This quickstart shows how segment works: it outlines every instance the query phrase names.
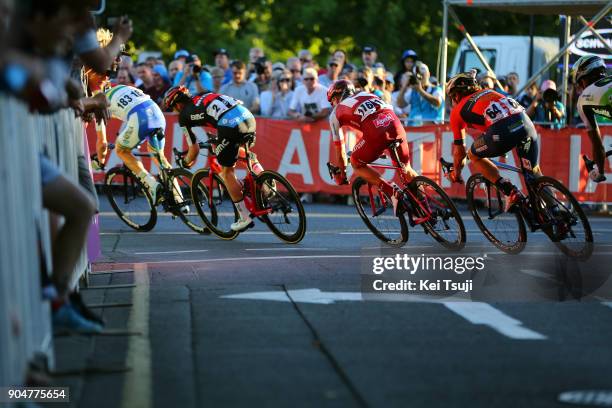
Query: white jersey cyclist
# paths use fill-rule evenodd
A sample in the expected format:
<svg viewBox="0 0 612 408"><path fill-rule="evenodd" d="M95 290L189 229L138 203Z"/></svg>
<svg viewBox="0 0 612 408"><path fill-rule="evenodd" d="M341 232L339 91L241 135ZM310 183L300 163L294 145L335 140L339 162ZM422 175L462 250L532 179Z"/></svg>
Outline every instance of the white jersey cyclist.
<svg viewBox="0 0 612 408"><path fill-rule="evenodd" d="M612 76L608 76L593 83L583 90L578 100L577 105L578 112L587 129L590 130L597 129L596 114L612 120Z"/></svg>

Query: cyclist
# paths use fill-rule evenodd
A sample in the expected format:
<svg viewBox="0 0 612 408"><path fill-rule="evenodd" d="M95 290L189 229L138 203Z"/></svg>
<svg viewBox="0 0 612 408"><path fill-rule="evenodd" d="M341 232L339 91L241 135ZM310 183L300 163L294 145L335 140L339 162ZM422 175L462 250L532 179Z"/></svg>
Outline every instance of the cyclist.
<svg viewBox="0 0 612 408"><path fill-rule="evenodd" d="M333 177L338 185L346 183L346 170L347 162L342 127L349 127L362 131L362 138L355 146L350 157L350 161L356 175L376 186L386 194L390 196L396 213L398 200L401 196L401 190L395 183L384 180L379 173L368 165L374 161L386 150L391 142L395 140L400 142L397 152L401 163L393 163L400 166L410 179L418 175L412 168L409 161L409 150L404 129L392 106L373 94L363 91L358 93L351 81L344 80L338 80L331 84L327 92L327 97L333 108L329 119L337 160L341 171Z"/></svg>
<svg viewBox="0 0 612 408"><path fill-rule="evenodd" d="M461 172L467 155L472 162L476 171L483 174L485 178L496 185L508 198L504 210L509 211L522 197L521 193L508 179L501 177L498 169L489 158L500 156L517 147L524 166L540 176L541 174L537 161L538 153L537 134L533 123L524 111L523 107L514 100L491 89L481 89L472 72L458 74L450 79L447 84L447 96L453 105L450 117L450 124L454 137L453 153L454 163L454 171L449 174L450 181L461 182ZM465 130L468 126L484 133L476 139L466 154L465 141Z"/></svg>
<svg viewBox="0 0 612 408"><path fill-rule="evenodd" d="M241 145L247 142L249 138L253 137L251 143L254 143L256 124L255 118L250 111L243 106L241 101L225 95L209 92L192 97L187 89L183 86L169 88L164 97L163 104L165 109L179 112L179 124L183 129L189 148L185 161L186 166L190 167L194 164L199 152L199 145L192 128L196 126L204 126L213 128L217 130L217 138L219 142L215 148L215 153L219 163L222 167L221 175L226 185L229 194L239 214L239 219L230 226L233 231L242 231L254 225L249 212L243 200L242 185L237 179L233 169L239 157ZM253 164L254 169L259 172L263 169L253 154L249 159Z"/></svg>
<svg viewBox="0 0 612 408"><path fill-rule="evenodd" d="M589 173L590 178L594 181L598 183L606 180L604 167L606 154L602 141L600 131L596 120L595 115L600 115L608 118L612 118L612 76L606 76L606 65L602 58L594 55L584 55L572 66L572 74L574 83L578 88L582 90L577 102L577 107L579 114L587 129L592 145L592 153L594 161L596 165Z"/></svg>

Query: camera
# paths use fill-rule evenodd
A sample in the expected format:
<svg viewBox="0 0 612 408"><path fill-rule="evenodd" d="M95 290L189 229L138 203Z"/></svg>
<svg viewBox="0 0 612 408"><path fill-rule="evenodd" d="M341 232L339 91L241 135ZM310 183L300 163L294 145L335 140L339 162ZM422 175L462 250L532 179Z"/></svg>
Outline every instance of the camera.
<svg viewBox="0 0 612 408"><path fill-rule="evenodd" d="M553 89L547 89L547 90L543 92L542 97L545 102L549 104L553 104L556 101L561 100L557 91Z"/></svg>
<svg viewBox="0 0 612 408"><path fill-rule="evenodd" d="M202 69L202 67L198 65L193 65L192 70L193 74L197 74L201 73Z"/></svg>
<svg viewBox="0 0 612 408"><path fill-rule="evenodd" d="M256 74L259 75L264 74L266 70L267 66L267 61L265 57L260 57L255 61L254 66Z"/></svg>

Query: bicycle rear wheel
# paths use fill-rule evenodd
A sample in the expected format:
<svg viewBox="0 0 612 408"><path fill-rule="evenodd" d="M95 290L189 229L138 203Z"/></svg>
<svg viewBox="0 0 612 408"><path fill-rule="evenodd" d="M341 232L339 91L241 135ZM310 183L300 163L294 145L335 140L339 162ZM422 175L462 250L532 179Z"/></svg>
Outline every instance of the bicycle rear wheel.
<svg viewBox="0 0 612 408"><path fill-rule="evenodd" d="M534 192L538 198L537 211L541 213L545 222L550 226L542 229L563 253L571 257L585 260L591 256L593 249L593 236L590 224L580 205L571 192L559 181L551 177L544 176L536 179L534 186Z"/></svg>
<svg viewBox="0 0 612 408"><path fill-rule="evenodd" d="M213 233L222 239L227 240L232 240L236 238L239 233L231 229L231 224L236 221L239 217L223 180L217 173L213 174L211 179L209 175L210 169L202 169L194 174L191 183L191 196L194 200L194 205L199 215L204 223Z"/></svg>
<svg viewBox="0 0 612 408"><path fill-rule="evenodd" d="M421 224L425 231L431 235L435 240L447 248L455 250L459 250L465 246L466 238L465 228L460 214L452 201L444 191L432 180L423 176L417 176L412 180L411 184L416 187L417 197L421 204L413 203L413 209L417 212L418 216L422 217L427 215L420 206L423 206L430 214L430 220Z"/></svg>
<svg viewBox="0 0 612 408"><path fill-rule="evenodd" d="M523 218L518 211L507 213L504 210L504 204L505 196L494 184L490 182L480 174L474 174L468 180L466 186L466 191L468 206L478 227L488 240L501 250L510 254L518 254L523 250L526 244L526 230Z"/></svg>
<svg viewBox="0 0 612 408"><path fill-rule="evenodd" d="M277 237L288 243L294 244L300 242L306 234L306 218L303 206L297 193L288 180L278 173L270 170L265 170L256 177L255 181L257 185L257 204L259 209L271 209L269 213L260 217Z"/></svg>
<svg viewBox="0 0 612 408"><path fill-rule="evenodd" d="M104 186L104 190L112 207L122 221L130 227L138 231L150 231L155 226L157 219L157 213L156 208L152 203L152 199L148 190L144 185L132 172L125 168L121 167L115 167L107 172L105 176Z"/></svg>
<svg viewBox="0 0 612 408"><path fill-rule="evenodd" d="M408 240L409 235L406 220L402 214L398 217L393 214L393 206L390 197L378 189L378 187L369 185L363 178L358 178L353 182L352 193L356 208L358 213L370 231L379 239L383 242L391 246L400 247L404 245Z"/></svg>
<svg viewBox="0 0 612 408"><path fill-rule="evenodd" d="M192 230L200 234L211 233L195 208L194 200L192 196L191 183L193 174L187 170L182 168L176 168L168 171L169 182L168 187L172 189L171 193L169 197L171 201L170 209L172 213L178 215L181 220ZM203 194L201 190L204 186L199 184L195 190L197 197L201 197Z"/></svg>

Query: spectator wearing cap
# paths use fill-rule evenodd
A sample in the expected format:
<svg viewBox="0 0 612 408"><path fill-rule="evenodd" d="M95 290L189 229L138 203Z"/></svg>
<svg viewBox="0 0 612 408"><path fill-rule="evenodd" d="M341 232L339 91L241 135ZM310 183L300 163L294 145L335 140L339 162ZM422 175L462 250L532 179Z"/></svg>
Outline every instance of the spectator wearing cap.
<svg viewBox="0 0 612 408"><path fill-rule="evenodd" d="M185 64L187 59L189 58L190 54L187 50L183 49L182 49L175 52L174 57L173 59L176 60L182 61L183 64Z"/></svg>
<svg viewBox="0 0 612 408"><path fill-rule="evenodd" d="M417 60L412 77L409 81L410 73L404 75L400 91L397 97L397 106L402 109L409 105L408 125L415 126L419 126L426 122L440 123L443 119L444 113L444 99L441 87L431 84L429 69L423 62ZM406 98L407 89L412 90Z"/></svg>
<svg viewBox="0 0 612 408"><path fill-rule="evenodd" d="M376 62L378 57L376 48L372 45L367 45L362 48L362 56L363 66L373 68L373 67Z"/></svg>
<svg viewBox="0 0 612 408"><path fill-rule="evenodd" d="M563 127L565 124L566 112L565 107L560 100L560 99L555 82L551 80L545 80L542 83L536 97L526 110L527 115L529 115L535 123L539 123L557 129Z"/></svg>
<svg viewBox="0 0 612 408"><path fill-rule="evenodd" d="M298 57L301 63L301 69L303 70L309 67L314 67L313 58L312 54L309 50L305 49L301 49L298 54Z"/></svg>
<svg viewBox="0 0 612 408"><path fill-rule="evenodd" d="M292 74L293 84L292 89L294 89L298 86L302 84L301 82L302 76L302 65L300 59L297 57L290 57L287 61L286 67L289 69Z"/></svg>
<svg viewBox="0 0 612 408"><path fill-rule="evenodd" d="M184 69L184 64L182 60L176 59L169 64L168 71L169 78L171 83L174 85L176 76L180 73L182 76L183 67Z"/></svg>
<svg viewBox="0 0 612 408"><path fill-rule="evenodd" d="M414 65L418 59L418 55L415 51L411 49L406 49L402 54L400 66L399 70L396 73L394 77L395 86L395 90L399 90L401 84L402 76L407 72L412 72Z"/></svg>
<svg viewBox="0 0 612 408"><path fill-rule="evenodd" d="M187 87L192 95L197 95L211 90L213 86L212 82L212 78L210 74L206 69L202 67L202 62L196 54L192 54L187 60L177 84ZM176 76L174 81L177 82Z"/></svg>
<svg viewBox="0 0 612 408"><path fill-rule="evenodd" d="M259 94L258 89L255 83L247 81L246 76L246 65L241 60L236 60L232 62L231 67L233 77L232 81L222 86L219 93L230 96L243 102L244 106L253 113L259 113Z"/></svg>
<svg viewBox="0 0 612 408"><path fill-rule="evenodd" d="M282 70L275 70L272 77L270 89L265 91L260 94L261 108L261 116L270 117L280 119L288 118L290 105L294 93L291 89L292 80L290 71L286 69Z"/></svg>
<svg viewBox="0 0 612 408"><path fill-rule="evenodd" d="M331 106L327 99L327 88L318 83L318 76L317 71L313 68L305 68L303 76L303 85L296 88L290 104L289 116L299 121L306 122L312 122L321 119L326 118L329 114L331 110Z"/></svg>
<svg viewBox="0 0 612 408"><path fill-rule="evenodd" d="M340 75L340 79L346 79L354 83L356 82L357 76L357 70L355 65L350 63L345 63L345 64L342 71Z"/></svg>
<svg viewBox="0 0 612 408"><path fill-rule="evenodd" d="M222 83L225 77L225 73L224 72L221 68L215 67L211 69L211 73L213 84L212 92L216 93L220 93L220 90L222 86Z"/></svg>
<svg viewBox="0 0 612 408"><path fill-rule="evenodd" d="M325 87L329 88L328 87L338 79L342 69L343 64L340 58L333 56L329 59L327 71L325 75L319 77L319 83Z"/></svg>
<svg viewBox="0 0 612 408"><path fill-rule="evenodd" d="M221 48L215 51L214 56L215 66L220 68L224 70L225 75L223 83L224 85L232 81L233 77L232 69L230 66L229 53L225 48Z"/></svg>

